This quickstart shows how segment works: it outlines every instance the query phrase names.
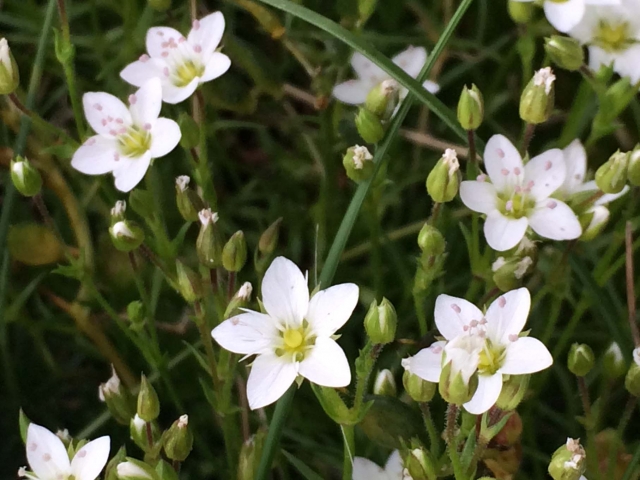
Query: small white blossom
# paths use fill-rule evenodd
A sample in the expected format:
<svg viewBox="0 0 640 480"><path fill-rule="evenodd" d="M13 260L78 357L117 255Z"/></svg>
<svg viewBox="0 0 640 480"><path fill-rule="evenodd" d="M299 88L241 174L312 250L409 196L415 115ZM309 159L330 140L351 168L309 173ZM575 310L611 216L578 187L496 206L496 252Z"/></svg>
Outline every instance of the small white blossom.
<svg viewBox="0 0 640 480"><path fill-rule="evenodd" d="M459 163L456 150L447 148L444 153L442 158L444 163L448 168L449 175L455 174L459 169Z"/></svg>
<svg viewBox="0 0 640 480"><path fill-rule="evenodd" d="M294 263L283 257L277 257L265 273L262 285L262 300L266 314L248 310L223 322L211 332L213 337L224 349L248 356L255 355L247 385L247 396L251 408L256 409L269 405L281 397L299 375L319 385L337 388L347 386L351 379L351 370L344 352L332 337L335 333L350 317L358 301L359 289L355 284L341 284L319 291L310 299L306 278Z"/></svg>
<svg viewBox="0 0 640 480"><path fill-rule="evenodd" d="M200 211L198 214L200 221L203 226L206 226L210 224L214 224L218 221L219 217L218 213L213 211L209 208Z"/></svg>
<svg viewBox="0 0 640 480"><path fill-rule="evenodd" d="M184 414L179 417L177 427L180 428L185 428L188 426L189 418L188 420L188 415Z"/></svg>
<svg viewBox="0 0 640 480"><path fill-rule="evenodd" d="M123 216L126 210L126 201L122 200L119 200L111 210L111 216L116 216L118 217Z"/></svg>
<svg viewBox="0 0 640 480"><path fill-rule="evenodd" d="M399 451L395 450L389 457L384 467L381 467L372 461L362 457L355 457L353 460L353 480L411 480L411 477L404 470L402 459Z"/></svg>
<svg viewBox="0 0 640 480"><path fill-rule="evenodd" d="M369 151L366 146L355 145L353 149L353 161L356 169L363 169L365 161L371 161L373 158L372 154Z"/></svg>
<svg viewBox="0 0 640 480"><path fill-rule="evenodd" d="M568 0L564 1L552 0L543 0L543 7L547 19L559 32L567 33L581 21L584 15L588 5L615 5L620 3L620 0ZM514 1L530 2L535 0L516 0Z"/></svg>
<svg viewBox="0 0 640 480"><path fill-rule="evenodd" d="M245 282L240 288L235 295L236 298L240 300L246 301L250 300L252 293L253 287L252 289L252 284L249 282Z"/></svg>
<svg viewBox="0 0 640 480"><path fill-rule="evenodd" d="M120 221L116 223L111 227L111 232L114 237L119 238L125 237L126 238L136 238L135 234L131 230L125 221Z"/></svg>
<svg viewBox="0 0 640 480"><path fill-rule="evenodd" d="M545 86L545 94L549 95L553 86L553 84L556 78L552 71L551 67L545 67L535 72L533 79L536 86Z"/></svg>
<svg viewBox="0 0 640 480"><path fill-rule="evenodd" d="M504 257L500 256L492 263L492 271L495 272L500 269L500 268L506 264L506 260Z"/></svg>
<svg viewBox="0 0 640 480"><path fill-rule="evenodd" d="M105 400L105 394L116 394L120 391L121 385L121 381L116 372L115 368L112 365L112 374L108 381L100 385L99 390L99 399L104 402Z"/></svg>
<svg viewBox="0 0 640 480"><path fill-rule="evenodd" d="M533 264L533 260L527 255L518 262L514 271L514 275L516 279L520 280L526 274L529 269Z"/></svg>
<svg viewBox="0 0 640 480"><path fill-rule="evenodd" d="M226 73L231 64L229 57L217 51L225 28L225 20L222 12L215 12L199 20L194 20L192 28L187 37L170 27L154 27L148 30L146 38L147 54L142 55L139 60L128 65L120 74L123 79L134 86L141 86L151 78L159 78L162 83L162 99L166 102L172 104L180 103L192 95L200 84L213 80Z"/></svg>
<svg viewBox="0 0 640 480"><path fill-rule="evenodd" d="M180 176L176 177L176 184L180 191L183 192L189 187L190 181L190 177L185 175Z"/></svg>

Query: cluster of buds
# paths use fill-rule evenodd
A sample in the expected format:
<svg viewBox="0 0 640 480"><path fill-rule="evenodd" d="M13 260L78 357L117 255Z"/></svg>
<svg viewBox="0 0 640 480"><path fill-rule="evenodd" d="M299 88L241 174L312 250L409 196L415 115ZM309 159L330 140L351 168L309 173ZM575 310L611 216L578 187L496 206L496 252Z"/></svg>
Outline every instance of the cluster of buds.
<svg viewBox="0 0 640 480"><path fill-rule="evenodd" d="M555 92L554 83L556 78L550 67L546 67L537 71L525 88L522 93L519 108L520 116L526 123L535 125L546 122L549 118L553 110L555 101Z"/></svg>
<svg viewBox="0 0 640 480"><path fill-rule="evenodd" d="M586 470L585 452L578 439L574 439L568 438L566 444L557 449L554 453L548 468L548 472L554 480L579 480Z"/></svg>
<svg viewBox="0 0 640 480"><path fill-rule="evenodd" d="M443 155L436 164L429 174L426 181L426 188L429 195L435 203L445 203L454 199L457 195L460 183L459 164L457 157L456 151L452 149L446 149Z"/></svg>
<svg viewBox="0 0 640 480"><path fill-rule="evenodd" d="M343 165L348 178L358 183L365 181L372 177L375 167L373 160L373 156L365 146L356 145L347 149L347 150L343 158Z"/></svg>
<svg viewBox="0 0 640 480"><path fill-rule="evenodd" d="M382 345L390 343L394 341L397 327L397 315L394 306L384 297L379 305L375 299L371 304L365 318L364 323L365 329L372 343Z"/></svg>
<svg viewBox="0 0 640 480"><path fill-rule="evenodd" d="M360 135L367 143L374 144L379 142L384 136L389 119L391 118L399 102L399 85L394 79L388 79L375 86L368 94L364 106L359 109L355 122L358 131Z"/></svg>
<svg viewBox="0 0 640 480"><path fill-rule="evenodd" d="M499 257L492 263L493 281L500 290L505 292L520 287L525 276L533 271L537 258L537 248L535 244L525 236L521 242L511 251Z"/></svg>
<svg viewBox="0 0 640 480"><path fill-rule="evenodd" d="M445 258L445 249L446 243L444 238L438 229L426 223L425 223L418 235L417 241L421 251L421 254L418 260L418 265L414 282L414 295L422 295L428 290L433 282L441 273Z"/></svg>
<svg viewBox="0 0 640 480"><path fill-rule="evenodd" d="M145 236L143 229L134 221L125 218L126 206L126 201L118 201L111 211L111 224L109 231L112 242L116 249L123 252L130 252L138 248L144 242Z"/></svg>

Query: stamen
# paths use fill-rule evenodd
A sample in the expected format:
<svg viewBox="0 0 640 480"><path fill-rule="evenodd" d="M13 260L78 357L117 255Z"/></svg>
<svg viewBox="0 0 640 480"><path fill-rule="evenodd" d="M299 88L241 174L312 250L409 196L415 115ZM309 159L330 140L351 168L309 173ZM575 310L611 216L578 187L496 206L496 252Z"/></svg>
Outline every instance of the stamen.
<svg viewBox="0 0 640 480"><path fill-rule="evenodd" d="M150 123L145 123L143 127L144 129L148 131L151 130L152 127Z"/></svg>
<svg viewBox="0 0 640 480"><path fill-rule="evenodd" d="M102 105L98 103L97 103L93 106L96 110L100 111L104 110L103 109Z"/></svg>
<svg viewBox="0 0 640 480"><path fill-rule="evenodd" d="M479 174L476 179L479 182L485 182L487 177L487 175L483 174Z"/></svg>
<svg viewBox="0 0 640 480"><path fill-rule="evenodd" d="M520 175L521 173L521 169L519 167L515 167L514 170L514 174L516 175Z"/></svg>
<svg viewBox="0 0 640 480"><path fill-rule="evenodd" d="M456 304L452 304L451 307L457 314L461 313L461 308Z"/></svg>
<svg viewBox="0 0 640 480"><path fill-rule="evenodd" d="M128 98L129 103L132 105L136 104L137 100L137 98L135 94L130 94Z"/></svg>
<svg viewBox="0 0 640 480"><path fill-rule="evenodd" d="M552 163L551 161L547 161L544 166L545 170L546 171L550 170L552 167Z"/></svg>
<svg viewBox="0 0 640 480"><path fill-rule="evenodd" d="M496 154L497 152L497 154L501 159L505 158L505 152L501 149L497 149Z"/></svg>
<svg viewBox="0 0 640 480"><path fill-rule="evenodd" d="M511 212L513 211L513 202L514 201L510 200L506 202L505 207L506 211Z"/></svg>
<svg viewBox="0 0 640 480"><path fill-rule="evenodd" d="M192 24L192 28L195 30L198 30L200 27L200 21L198 20L194 20Z"/></svg>
<svg viewBox="0 0 640 480"><path fill-rule="evenodd" d="M144 54L140 56L139 59L140 62L145 63L150 59L149 55L145 54Z"/></svg>
<svg viewBox="0 0 640 480"><path fill-rule="evenodd" d="M168 51L163 51L161 54L161 56L165 58L168 57L169 53Z"/></svg>
<svg viewBox="0 0 640 480"><path fill-rule="evenodd" d="M502 174L506 176L510 173L508 169L504 168L501 171Z"/></svg>
<svg viewBox="0 0 640 480"><path fill-rule="evenodd" d="M194 47L194 51L197 53L201 53L202 52L202 48L201 45L195 45Z"/></svg>
<svg viewBox="0 0 640 480"><path fill-rule="evenodd" d="M557 206L558 205L557 202L553 201L549 201L551 202L548 202L547 207L550 209L555 209Z"/></svg>
<svg viewBox="0 0 640 480"><path fill-rule="evenodd" d="M502 296L498 299L498 303L499 307L504 308L506 304L506 300L504 296Z"/></svg>
<svg viewBox="0 0 640 480"><path fill-rule="evenodd" d="M518 336L517 334L510 334L508 337L511 342L513 342L517 341L519 337Z"/></svg>

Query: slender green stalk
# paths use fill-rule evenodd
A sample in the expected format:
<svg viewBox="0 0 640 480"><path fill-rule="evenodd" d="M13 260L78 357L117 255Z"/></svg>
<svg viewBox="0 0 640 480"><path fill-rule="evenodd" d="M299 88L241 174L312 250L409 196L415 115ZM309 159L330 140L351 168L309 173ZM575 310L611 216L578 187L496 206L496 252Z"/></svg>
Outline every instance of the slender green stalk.
<svg viewBox="0 0 640 480"><path fill-rule="evenodd" d="M420 407L422 414L424 423L429 437L430 445L430 451L434 458L439 458L440 454L440 438L439 434L432 417L429 406L428 402L421 402Z"/></svg>
<svg viewBox="0 0 640 480"><path fill-rule="evenodd" d="M344 450L343 465L343 480L352 480L353 470L353 458L355 454L355 444L354 425L341 425L341 429L343 437Z"/></svg>

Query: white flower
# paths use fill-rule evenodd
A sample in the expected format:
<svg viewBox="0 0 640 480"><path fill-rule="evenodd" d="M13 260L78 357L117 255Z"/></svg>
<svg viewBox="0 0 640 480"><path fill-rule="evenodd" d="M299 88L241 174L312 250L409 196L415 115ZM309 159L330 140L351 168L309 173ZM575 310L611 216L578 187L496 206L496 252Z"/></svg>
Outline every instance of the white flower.
<svg viewBox="0 0 640 480"><path fill-rule="evenodd" d="M357 105L364 103L370 90L379 84L392 78L387 73L363 55L357 52L352 55L351 64L358 78L354 80L350 80L335 86L332 94L340 101L348 104ZM411 47L392 58L393 62L414 78L418 76L427 59L427 51L422 47ZM433 82L428 80L423 83L424 88L433 94L438 92L439 86ZM400 98L404 98L408 92L406 88L400 87Z"/></svg>
<svg viewBox="0 0 640 480"><path fill-rule="evenodd" d="M353 462L353 480L411 480L411 476L403 476L403 472L404 468L401 456L398 450L395 450L389 457L384 467L381 467L372 461L362 457L354 457Z"/></svg>
<svg viewBox="0 0 640 480"><path fill-rule="evenodd" d="M355 284L341 284L319 291L310 299L306 278L294 263L283 257L277 257L265 273L262 285L262 300L266 314L249 311L226 320L212 331L213 338L224 348L235 353L256 356L248 379L247 392L249 403L252 409L261 408L272 403L282 396L299 375L319 385L331 387L344 387L350 383L351 375L349 364L345 355L332 336L350 317L358 301L359 289Z"/></svg>
<svg viewBox="0 0 640 480"><path fill-rule="evenodd" d="M495 135L487 142L484 159L490 183L483 174L475 181L462 181L460 188L461 199L469 209L488 215L484 227L485 236L490 247L498 251L508 250L516 246L523 238L529 225L539 236L555 240L566 240L578 238L582 232L580 224L574 212L563 201L550 198L554 191L562 185L565 179L566 169L561 149L553 149L535 157L524 166L521 157L517 150L507 138L501 135Z"/></svg>
<svg viewBox="0 0 640 480"><path fill-rule="evenodd" d="M162 80L162 97L165 102L173 104L179 103L191 96L200 84L217 78L225 73L231 65L230 59L217 50L225 28L225 20L222 12L215 12L199 20L195 20L191 30L186 38L180 32L168 27L155 27L148 30L146 38L147 54L142 55L139 60L128 65L119 75L131 85L142 86L148 79L156 77Z"/></svg>
<svg viewBox="0 0 640 480"><path fill-rule="evenodd" d="M103 469L108 459L110 448L110 440L108 436L104 436L90 442L78 450L71 461L62 440L44 427L32 423L28 426L26 445L27 459L32 472L28 472L25 468L20 468L19 476L35 480L95 480Z"/></svg>
<svg viewBox="0 0 640 480"><path fill-rule="evenodd" d="M624 0L616 5L599 6L595 5L587 5L581 21L568 33L589 47L589 66L596 71L602 66L613 66L613 70L621 76L630 78L632 85L640 81L640 14L640 0Z"/></svg>
<svg viewBox="0 0 640 480"><path fill-rule="evenodd" d="M184 192L189 187L190 181L190 177L185 175L180 176L176 177L176 185L181 192Z"/></svg>
<svg viewBox="0 0 640 480"><path fill-rule="evenodd" d="M246 301L250 300L253 288L252 289L252 284L249 282L245 282L240 288L235 295L235 299L236 298L240 300Z"/></svg>
<svg viewBox="0 0 640 480"><path fill-rule="evenodd" d="M214 212L209 208L201 210L198 214L201 224L205 227L210 224L215 224L219 218L219 214L216 212Z"/></svg>
<svg viewBox="0 0 640 480"><path fill-rule="evenodd" d="M588 5L612 5L619 4L621 0L544 0L543 5L544 11L547 19L552 26L561 32L566 33L577 25L582 19ZM514 1L530 2L535 0L516 0Z"/></svg>
<svg viewBox="0 0 640 480"><path fill-rule="evenodd" d="M86 118L97 135L90 137L74 154L70 165L84 174L97 175L113 172L116 189L127 193L141 181L154 158L165 156L174 149L179 142L181 134L179 127L175 121L159 117L161 106L161 88L159 79L151 79L134 94L129 97L129 108L115 96L102 92L90 92L83 95L83 104Z"/></svg>
<svg viewBox="0 0 640 480"><path fill-rule="evenodd" d="M486 314L466 300L441 294L436 300L434 315L436 324L440 333L447 341L438 341L414 356L403 360L403 366L426 381L438 383L443 364L453 361L452 371L460 371L466 380L477 370L478 376L478 387L472 399L463 406L472 414L481 414L493 406L500 394L502 387L503 375L519 375L535 373L549 367L554 361L544 344L535 338L519 336L526 322L530 307L530 293L525 287L505 293L495 300L488 308Z"/></svg>
<svg viewBox="0 0 640 480"><path fill-rule="evenodd" d="M546 95L550 94L554 83L556 78L552 71L551 67L546 67L535 71L533 79L534 85L539 86L544 86Z"/></svg>
<svg viewBox="0 0 640 480"><path fill-rule="evenodd" d="M366 146L355 145L353 149L353 161L356 169L363 169L365 161L371 161L373 158L372 154L369 151Z"/></svg>

